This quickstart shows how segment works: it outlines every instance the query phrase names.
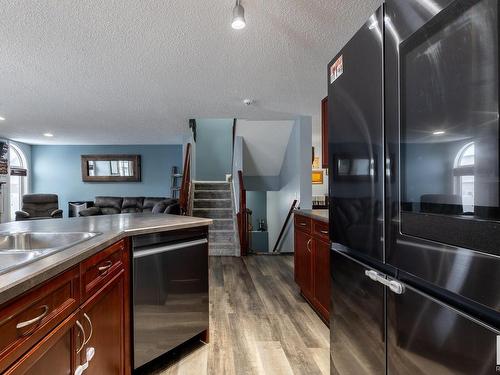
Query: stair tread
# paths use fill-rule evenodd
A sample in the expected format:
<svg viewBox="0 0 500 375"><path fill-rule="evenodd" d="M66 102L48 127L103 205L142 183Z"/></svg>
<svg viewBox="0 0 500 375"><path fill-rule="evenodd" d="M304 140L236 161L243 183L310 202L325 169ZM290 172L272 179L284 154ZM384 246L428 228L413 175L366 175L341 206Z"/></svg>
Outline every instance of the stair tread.
<svg viewBox="0 0 500 375"><path fill-rule="evenodd" d="M230 208L195 208L194 206L193 211L193 212L196 211L228 211L232 212L232 209Z"/></svg>
<svg viewBox="0 0 500 375"><path fill-rule="evenodd" d="M195 189L195 192L212 192L210 193L217 192L222 192L229 193L232 191L229 189L225 190L209 189Z"/></svg>
<svg viewBox="0 0 500 375"><path fill-rule="evenodd" d="M230 198L196 198L192 200L195 201L232 201L232 199Z"/></svg>

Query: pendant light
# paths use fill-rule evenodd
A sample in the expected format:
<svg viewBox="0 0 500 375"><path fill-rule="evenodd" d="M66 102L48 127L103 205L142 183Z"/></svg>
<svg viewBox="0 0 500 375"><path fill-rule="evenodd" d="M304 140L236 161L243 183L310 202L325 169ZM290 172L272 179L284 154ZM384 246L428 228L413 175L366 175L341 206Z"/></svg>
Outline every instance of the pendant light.
<svg viewBox="0 0 500 375"><path fill-rule="evenodd" d="M236 2L235 6L233 10L233 16L232 25L231 23L232 28L237 30L242 29L246 26L246 22L244 16L244 9L242 5L240 4L240 0L236 0Z"/></svg>

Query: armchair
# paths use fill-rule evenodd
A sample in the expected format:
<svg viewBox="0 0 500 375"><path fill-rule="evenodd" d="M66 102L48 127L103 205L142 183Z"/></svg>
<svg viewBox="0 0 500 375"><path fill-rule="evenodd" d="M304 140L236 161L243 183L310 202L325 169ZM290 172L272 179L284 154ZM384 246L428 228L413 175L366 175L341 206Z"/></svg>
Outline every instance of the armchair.
<svg viewBox="0 0 500 375"><path fill-rule="evenodd" d="M58 204L58 196L55 194L25 194L22 199L22 210L15 213L15 220L18 221L34 220L54 218L62 218L62 210L59 209Z"/></svg>

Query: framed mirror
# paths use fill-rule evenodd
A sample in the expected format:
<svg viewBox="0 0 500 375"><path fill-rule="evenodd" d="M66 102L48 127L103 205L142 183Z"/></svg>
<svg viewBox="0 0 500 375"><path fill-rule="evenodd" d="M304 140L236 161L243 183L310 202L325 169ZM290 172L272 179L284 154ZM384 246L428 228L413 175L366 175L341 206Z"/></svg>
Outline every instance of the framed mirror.
<svg viewBox="0 0 500 375"><path fill-rule="evenodd" d="M85 182L141 182L141 170L140 155L82 155L81 160L82 180Z"/></svg>

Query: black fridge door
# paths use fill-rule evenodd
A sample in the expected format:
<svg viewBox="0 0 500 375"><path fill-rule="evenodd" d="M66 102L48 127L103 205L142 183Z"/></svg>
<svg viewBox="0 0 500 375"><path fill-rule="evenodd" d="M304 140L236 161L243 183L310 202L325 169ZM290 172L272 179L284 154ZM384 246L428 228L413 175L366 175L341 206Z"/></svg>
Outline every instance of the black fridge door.
<svg viewBox="0 0 500 375"><path fill-rule="evenodd" d="M388 373L402 375L454 374L475 375L495 374L497 370L497 336L499 331L472 318L437 300L406 285L402 294L396 294L389 291L387 299L388 323L387 333Z"/></svg>
<svg viewBox="0 0 500 375"><path fill-rule="evenodd" d="M409 282L415 277L423 280L435 287L457 294L497 313L500 308L500 210L498 72L498 22L499 0L387 0L385 11L385 59L386 187L386 220L387 224L386 261L403 271L400 278Z"/></svg>
<svg viewBox="0 0 500 375"><path fill-rule="evenodd" d="M383 129L383 8L379 8L328 65L329 177L330 236L333 243L339 244L359 255L383 261L383 181L384 176Z"/></svg>
<svg viewBox="0 0 500 375"><path fill-rule="evenodd" d="M332 249L330 262L332 279L331 297L332 305L330 310L331 360L331 373L341 375L345 374L368 375L385 375L385 335L384 286L372 280L365 275L365 271L372 269L368 266L333 250Z"/></svg>

